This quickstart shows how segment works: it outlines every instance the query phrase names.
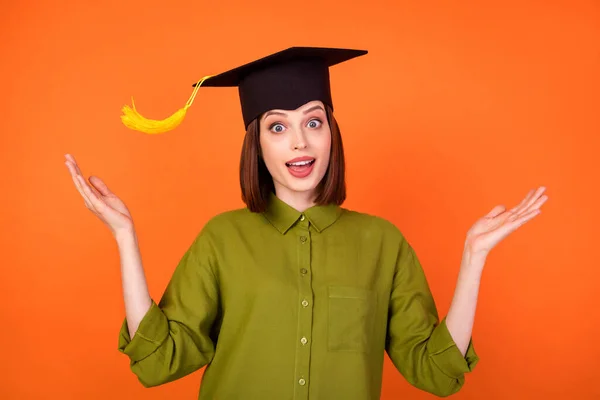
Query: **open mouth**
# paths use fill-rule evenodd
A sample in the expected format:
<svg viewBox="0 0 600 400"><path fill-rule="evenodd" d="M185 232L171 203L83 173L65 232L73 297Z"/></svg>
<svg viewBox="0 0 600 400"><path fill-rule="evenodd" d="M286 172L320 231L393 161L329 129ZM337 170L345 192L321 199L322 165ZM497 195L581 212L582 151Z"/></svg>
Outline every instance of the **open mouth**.
<svg viewBox="0 0 600 400"><path fill-rule="evenodd" d="M315 161L315 159L309 159L311 160L306 160L294 162L287 162L286 165L288 167L305 167L313 165Z"/></svg>
<svg viewBox="0 0 600 400"><path fill-rule="evenodd" d="M308 157L301 157L303 158L296 159L285 163L291 175L297 178L304 178L308 176L312 172L316 159Z"/></svg>

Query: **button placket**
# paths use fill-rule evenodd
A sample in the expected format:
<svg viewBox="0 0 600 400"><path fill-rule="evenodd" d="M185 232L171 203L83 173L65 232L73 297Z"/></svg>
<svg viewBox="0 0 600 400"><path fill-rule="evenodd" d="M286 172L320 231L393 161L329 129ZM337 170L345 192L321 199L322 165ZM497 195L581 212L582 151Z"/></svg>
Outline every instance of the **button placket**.
<svg viewBox="0 0 600 400"><path fill-rule="evenodd" d="M295 399L308 399L308 378L310 375L310 364L311 350L310 339L312 332L313 309L312 306L313 291L312 290L310 257L311 251L311 240L310 223L302 214L297 225L298 231L296 231L298 262L297 268L298 274L298 291L299 295L298 306L298 321L296 357L296 382Z"/></svg>

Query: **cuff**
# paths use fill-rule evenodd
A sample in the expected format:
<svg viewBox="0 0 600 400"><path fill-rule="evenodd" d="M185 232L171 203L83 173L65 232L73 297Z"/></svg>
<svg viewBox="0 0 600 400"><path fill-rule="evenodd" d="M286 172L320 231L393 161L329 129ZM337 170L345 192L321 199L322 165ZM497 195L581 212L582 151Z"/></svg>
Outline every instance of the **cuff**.
<svg viewBox="0 0 600 400"><path fill-rule="evenodd" d="M464 357L456 345L447 327L445 317L438 326L434 330L428 345L430 356L435 364L447 375L453 378L460 378L466 373L471 372L474 368L479 360L478 356L475 352L473 344L471 339L468 346L467 351Z"/></svg>
<svg viewBox="0 0 600 400"><path fill-rule="evenodd" d="M118 347L119 351L129 356L132 362L136 362L145 358L154 352L162 344L169 334L168 320L162 311L153 300L151 306L141 321L137 330L132 340L130 337L126 318L124 320L119 333L119 342Z"/></svg>

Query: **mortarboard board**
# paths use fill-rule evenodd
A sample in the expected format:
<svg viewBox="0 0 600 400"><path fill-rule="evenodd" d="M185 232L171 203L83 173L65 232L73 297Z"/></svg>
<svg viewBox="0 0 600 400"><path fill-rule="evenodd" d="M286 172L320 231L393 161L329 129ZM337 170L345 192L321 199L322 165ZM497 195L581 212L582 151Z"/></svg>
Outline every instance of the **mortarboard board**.
<svg viewBox="0 0 600 400"><path fill-rule="evenodd" d="M210 87L238 87L239 96L244 124L246 128L252 120L270 109L295 109L310 101L319 100L333 108L329 76L329 67L368 53L366 50L312 47L291 47L286 49L219 74L206 76L199 81L193 84L193 92L185 106L166 119L160 121L146 119L138 113L132 100L132 109L128 106L123 107L122 121L128 128L151 134L162 133L173 129L181 123L201 86Z"/></svg>

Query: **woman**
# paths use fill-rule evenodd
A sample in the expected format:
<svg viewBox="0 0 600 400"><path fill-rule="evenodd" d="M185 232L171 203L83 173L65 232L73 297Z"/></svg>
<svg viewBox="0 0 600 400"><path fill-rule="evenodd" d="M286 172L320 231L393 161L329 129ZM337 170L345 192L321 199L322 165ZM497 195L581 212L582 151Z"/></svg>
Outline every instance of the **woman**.
<svg viewBox="0 0 600 400"><path fill-rule="evenodd" d="M145 387L171 382L205 366L199 399L376 399L380 396L384 351L411 385L443 397L458 391L477 362L471 336L480 279L487 254L503 238L536 215L546 199L543 188L531 191L519 205L509 210L499 205L474 224L467 234L458 282L448 315L440 321L429 287L415 251L399 230L385 219L341 208L345 196L344 153L339 128L334 117L329 85L329 67L365 53L340 49L291 48L209 79L204 86L238 86L246 131L240 163L240 182L245 208L218 214L204 226L180 261L158 305L148 292L131 215L124 203L97 176L85 181L73 157L68 154L66 163L87 207L107 225L116 239L120 253L126 316L120 331L119 349L130 358L131 368Z"/></svg>

